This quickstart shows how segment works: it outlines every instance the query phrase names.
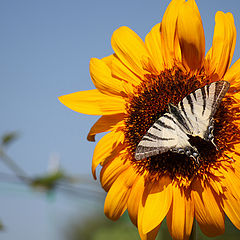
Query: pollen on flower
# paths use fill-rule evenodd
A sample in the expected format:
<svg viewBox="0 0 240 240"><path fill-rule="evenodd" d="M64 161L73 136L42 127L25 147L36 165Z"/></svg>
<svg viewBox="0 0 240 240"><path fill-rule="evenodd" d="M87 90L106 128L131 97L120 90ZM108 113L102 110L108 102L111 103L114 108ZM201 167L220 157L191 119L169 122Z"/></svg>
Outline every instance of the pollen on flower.
<svg viewBox="0 0 240 240"><path fill-rule="evenodd" d="M197 75L191 75L187 74L177 67L172 69L167 69L159 75L147 74L144 81L139 85L127 104L127 116L125 119L125 136L131 161L141 175L146 171L156 178L156 176L160 176L167 173L173 178L178 178L180 177L190 179L199 172L205 172L223 156L223 151L228 150L232 150L233 146L229 145L229 138L234 138L234 142L239 140L240 132L234 123L234 110L233 106L234 102L233 98L227 97L223 100L215 116L215 121L214 140L220 150L218 150L211 144L199 138L192 138L191 141L198 149L200 153L200 166L193 159L183 155L171 152L168 152L137 161L134 157L136 148L138 144L147 131L158 118L168 111L168 104L172 103L176 105L185 97L197 89L209 84L209 79L203 72Z"/></svg>

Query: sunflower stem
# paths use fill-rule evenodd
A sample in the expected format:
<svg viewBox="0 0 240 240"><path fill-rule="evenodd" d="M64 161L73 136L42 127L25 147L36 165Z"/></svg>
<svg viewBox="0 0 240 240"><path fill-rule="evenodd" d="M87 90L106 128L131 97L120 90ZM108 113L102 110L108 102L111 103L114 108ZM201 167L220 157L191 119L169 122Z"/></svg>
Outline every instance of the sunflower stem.
<svg viewBox="0 0 240 240"><path fill-rule="evenodd" d="M189 240L197 240L196 224L196 220L194 219L193 223L192 230Z"/></svg>

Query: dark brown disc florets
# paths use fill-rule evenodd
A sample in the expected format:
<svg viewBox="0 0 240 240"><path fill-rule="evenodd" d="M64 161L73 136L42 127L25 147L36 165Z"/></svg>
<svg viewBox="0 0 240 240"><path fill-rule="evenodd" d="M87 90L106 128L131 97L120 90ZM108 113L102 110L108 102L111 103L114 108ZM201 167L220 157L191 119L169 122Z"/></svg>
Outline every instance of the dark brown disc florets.
<svg viewBox="0 0 240 240"><path fill-rule="evenodd" d="M176 105L185 97L195 90L204 86L210 83L210 81L205 74L193 75L187 74L178 68L164 70L160 75L145 75L145 80L139 85L127 104L127 116L125 119L125 136L128 147L128 151L131 157L131 161L137 169L140 174L147 170L150 174L160 176L167 172L172 178L179 176L190 178L197 172L204 171L213 164L215 164L219 157L223 155L223 151L232 147L227 142L227 140L233 132L235 127L233 120L233 110L232 105L235 100L229 97L225 97L215 115L214 140L218 147L219 151L211 144L199 138L193 138L190 140L192 145L197 146L200 153L200 166L193 159L183 155L171 152L168 152L141 160L136 161L134 157L136 147L142 138L155 121L166 112L169 103Z"/></svg>

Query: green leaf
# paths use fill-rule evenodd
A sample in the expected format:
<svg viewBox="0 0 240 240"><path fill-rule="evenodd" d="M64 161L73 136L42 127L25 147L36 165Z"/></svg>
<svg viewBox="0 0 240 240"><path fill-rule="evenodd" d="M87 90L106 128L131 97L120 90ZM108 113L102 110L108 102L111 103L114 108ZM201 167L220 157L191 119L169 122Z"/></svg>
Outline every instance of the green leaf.
<svg viewBox="0 0 240 240"><path fill-rule="evenodd" d="M4 226L0 220L0 231L4 230Z"/></svg>
<svg viewBox="0 0 240 240"><path fill-rule="evenodd" d="M64 179L65 177L65 176L62 171L59 171L57 172L34 178L32 182L31 181L31 186L35 188L46 190L46 191L53 190L58 182L59 181Z"/></svg>
<svg viewBox="0 0 240 240"><path fill-rule="evenodd" d="M18 136L19 135L15 132L9 132L11 133L7 133L2 136L2 143L0 143L4 146L6 146L13 142Z"/></svg>

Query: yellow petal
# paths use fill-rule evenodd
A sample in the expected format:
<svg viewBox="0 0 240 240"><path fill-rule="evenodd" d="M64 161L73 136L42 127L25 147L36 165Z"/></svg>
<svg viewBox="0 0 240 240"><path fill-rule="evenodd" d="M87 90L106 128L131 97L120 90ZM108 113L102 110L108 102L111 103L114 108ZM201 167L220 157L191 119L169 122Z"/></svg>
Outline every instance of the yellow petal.
<svg viewBox="0 0 240 240"><path fill-rule="evenodd" d="M161 225L162 224L157 225L153 230L147 233L143 233L143 223L142 225L144 215L145 207L144 205L146 201L146 198L147 196L143 194L143 195L140 202L139 201L138 216L137 222L138 224L138 229L141 240L155 240L156 237L158 233L159 229Z"/></svg>
<svg viewBox="0 0 240 240"><path fill-rule="evenodd" d="M147 35L145 39L145 41L146 47L150 54L154 64L159 73L164 69L164 63L162 53L162 46L161 39L160 28L161 24L159 23L160 24L156 24Z"/></svg>
<svg viewBox="0 0 240 240"><path fill-rule="evenodd" d="M183 4L180 9L177 22L177 33L179 38L182 55L182 59L183 63L187 69L195 70L201 68L202 64L205 54L205 39L204 32L200 15L199 11L194 0L191 1L188 1Z"/></svg>
<svg viewBox="0 0 240 240"><path fill-rule="evenodd" d="M95 135L99 133L105 132L113 130L116 125L121 121L122 121L125 115L126 114L116 114L112 115L107 115L100 117L97 121L92 127L89 132L87 138L88 141L95 141Z"/></svg>
<svg viewBox="0 0 240 240"><path fill-rule="evenodd" d="M112 76L116 78L124 81L127 83L135 85L135 86L139 84L144 77L143 75L140 76L133 73L128 67L123 64L117 56L114 56L113 60L112 61L112 66L111 71L112 69Z"/></svg>
<svg viewBox="0 0 240 240"><path fill-rule="evenodd" d="M113 55L110 55L101 59L103 61L104 61L107 66L111 69L113 59L115 54L111 54Z"/></svg>
<svg viewBox="0 0 240 240"><path fill-rule="evenodd" d="M218 77L218 79L221 79L224 75L230 66L235 47L236 39L236 30L233 17L231 13L227 13L225 14L222 12L217 12L215 16L215 26L213 40L212 47L209 51L206 57L209 67L208 65L209 71L208 69L210 75L215 73Z"/></svg>
<svg viewBox="0 0 240 240"><path fill-rule="evenodd" d="M133 31L129 28L124 26L116 30L113 34L111 42L112 43L112 47L114 51L125 66L126 66L136 74L141 77L143 77L144 73L143 69L142 68L142 58L145 57L149 57L149 55L141 38Z"/></svg>
<svg viewBox="0 0 240 240"><path fill-rule="evenodd" d="M180 8L182 4L184 4L185 0L172 0L170 4L168 6L163 17L161 27L162 46L163 52L163 56L165 65L167 68L171 68L174 64L174 59L178 60L176 61L181 61L181 55L178 55L182 52L178 50L180 47L178 43L176 43L176 29L178 13Z"/></svg>
<svg viewBox="0 0 240 240"><path fill-rule="evenodd" d="M151 231L145 234L144 235L141 231L140 233L140 229L138 229L139 231L139 233L141 240L155 240L159 231L160 227L160 225L159 225L156 227Z"/></svg>
<svg viewBox="0 0 240 240"><path fill-rule="evenodd" d="M116 132L111 132L102 137L98 143L97 144L94 150L92 162L92 173L95 179L96 179L96 174L95 172L96 168L99 164L103 164L111 159L113 159L119 152L121 148L124 138L124 136L122 132L120 131Z"/></svg>
<svg viewBox="0 0 240 240"><path fill-rule="evenodd" d="M125 91L128 96L128 98L131 98L132 94L134 93L135 87L130 83L123 82L123 87Z"/></svg>
<svg viewBox="0 0 240 240"><path fill-rule="evenodd" d="M144 210L142 222L142 228L143 234L145 234L149 232L159 225L165 217L167 214L171 205L172 201L172 187L170 178L166 176L164 176L159 180L160 181L155 183L151 186L148 186L148 189L145 190L144 194L147 195L145 205L143 203L144 207Z"/></svg>
<svg viewBox="0 0 240 240"><path fill-rule="evenodd" d="M221 173L219 173L217 169L215 170L212 169L212 173L213 171L216 172L216 175L213 174L213 176L210 176L212 177L208 179L209 183L209 184L212 188L217 194L218 195L222 194L223 192L224 184L223 186L222 180L222 176L225 176ZM217 176L220 174L221 174L221 176Z"/></svg>
<svg viewBox="0 0 240 240"><path fill-rule="evenodd" d="M240 59L238 59L230 68L227 72L224 77L224 80L228 81L228 83L229 81L231 85L231 89L232 87L237 89L238 91L240 87Z"/></svg>
<svg viewBox="0 0 240 240"><path fill-rule="evenodd" d="M232 194L231 191L227 190L222 198L222 206L224 211L227 215L228 217L235 226L239 229L240 229L240 209L239 204L240 200L239 198L235 198Z"/></svg>
<svg viewBox="0 0 240 240"><path fill-rule="evenodd" d="M133 223L133 224L137 226L137 222L139 203L141 198L144 190L144 180L143 176L140 176L135 182L132 188L128 201L127 205L128 211L130 218Z"/></svg>
<svg viewBox="0 0 240 240"><path fill-rule="evenodd" d="M110 189L107 195L105 200L104 211L107 217L113 220L116 220L123 214L127 207L127 203L129 194L130 194L131 188L136 178L136 175L134 170L130 167L119 175L119 176L113 184Z"/></svg>
<svg viewBox="0 0 240 240"><path fill-rule="evenodd" d="M106 163L107 164L103 166L100 173L100 178L101 184L103 188L105 191L109 191L110 188L115 181L121 173L131 166L130 164L127 160L127 163L121 154L120 154L117 156L112 160Z"/></svg>
<svg viewBox="0 0 240 240"><path fill-rule="evenodd" d="M117 80L121 81L124 91L127 95L133 93L133 85L138 85L141 81L140 77L136 75L122 63L115 53L111 55L101 59L104 61L111 70L112 77L116 80Z"/></svg>
<svg viewBox="0 0 240 240"><path fill-rule="evenodd" d="M177 186L173 186L173 194L172 198L173 198L172 204L167 216L167 223L169 231L174 240L182 240L189 239L190 234L191 234L194 215L194 206L192 200L190 196L186 196L184 191Z"/></svg>
<svg viewBox="0 0 240 240"><path fill-rule="evenodd" d="M98 90L104 94L110 95L125 96L124 89L122 86L122 81L112 77L110 68L109 68L105 62L96 58L92 58L90 61L90 72L91 78L94 84Z"/></svg>
<svg viewBox="0 0 240 240"><path fill-rule="evenodd" d="M240 185L240 175L237 168L236 168L233 170L232 171L229 167L227 170L224 170L222 169L224 177L226 177L221 181L225 184L223 185L228 188L231 192L233 196L239 199L240 199L240 191L239 193ZM234 165L235 164L231 165L234 166Z"/></svg>
<svg viewBox="0 0 240 240"><path fill-rule="evenodd" d="M194 202L194 206L196 219L201 229L204 234L210 237L213 237L224 233L225 229L224 218L224 213L220 205L219 197L217 195L211 188L211 187L207 182L204 184L198 179L197 179L193 182L192 191L192 195Z"/></svg>
<svg viewBox="0 0 240 240"><path fill-rule="evenodd" d="M62 103L69 108L75 111L86 114L95 115L109 115L121 113L125 112L125 102L123 98L115 97L110 96L103 94L96 89L92 90L89 90L85 91L77 92L59 97L60 102Z"/></svg>
<svg viewBox="0 0 240 240"><path fill-rule="evenodd" d="M233 155L236 155L232 157L235 159L234 157L238 157L236 158L237 160L232 164L234 165L233 169L234 167L234 172L239 178L240 176L240 156L239 156L235 154ZM236 150L237 148L239 153L240 149L240 144L236 144L235 147Z"/></svg>
<svg viewBox="0 0 240 240"><path fill-rule="evenodd" d="M104 61L111 70L111 74L114 80L119 80L127 96L133 93L134 89L133 90L133 85L138 85L141 81L141 79L125 66L120 60L115 53L111 55L106 57L101 60Z"/></svg>
<svg viewBox="0 0 240 240"><path fill-rule="evenodd" d="M222 207L224 211L233 224L239 229L240 229L240 207L239 209L240 195L239 191L240 185L240 168L237 162L236 162L232 164L233 169L229 169L225 170L224 174L225 178L223 179L222 180L222 184L225 186L225 190L223 194L222 201Z"/></svg>

